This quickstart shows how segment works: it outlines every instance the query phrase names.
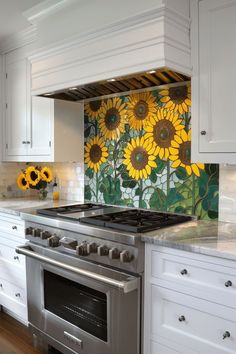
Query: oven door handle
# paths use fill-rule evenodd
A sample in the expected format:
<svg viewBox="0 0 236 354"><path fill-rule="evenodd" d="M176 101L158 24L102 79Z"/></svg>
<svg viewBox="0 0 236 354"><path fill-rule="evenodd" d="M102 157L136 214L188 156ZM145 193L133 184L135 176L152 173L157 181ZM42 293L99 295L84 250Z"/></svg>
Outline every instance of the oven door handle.
<svg viewBox="0 0 236 354"><path fill-rule="evenodd" d="M121 281L114 279L86 270L75 267L59 261L53 259L39 254L35 252L28 246L20 246L15 249L16 253L35 259L60 268L89 278L115 287L121 289L124 293L128 293L138 288L138 278L131 276L130 275L129 280L125 281Z"/></svg>

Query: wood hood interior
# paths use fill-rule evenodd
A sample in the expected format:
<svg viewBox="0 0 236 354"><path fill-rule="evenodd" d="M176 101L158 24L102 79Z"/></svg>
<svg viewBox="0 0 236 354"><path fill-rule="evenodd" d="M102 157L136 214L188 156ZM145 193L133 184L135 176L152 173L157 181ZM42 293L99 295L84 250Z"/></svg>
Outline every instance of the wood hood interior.
<svg viewBox="0 0 236 354"><path fill-rule="evenodd" d="M111 78L107 80L77 86L64 89L56 92L46 93L42 96L72 101L81 101L125 92L150 88L168 84L178 83L188 81L191 79L187 76L167 69L157 69L159 70L154 70L135 74L123 77Z"/></svg>

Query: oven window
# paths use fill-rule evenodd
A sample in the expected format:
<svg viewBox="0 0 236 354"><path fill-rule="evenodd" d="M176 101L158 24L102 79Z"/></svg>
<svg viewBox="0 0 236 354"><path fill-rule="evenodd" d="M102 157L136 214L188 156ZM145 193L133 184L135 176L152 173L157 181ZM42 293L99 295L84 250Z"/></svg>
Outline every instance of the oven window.
<svg viewBox="0 0 236 354"><path fill-rule="evenodd" d="M95 290L55 274L48 271L44 270L44 293L45 309L87 332L107 342L107 299L106 294Z"/></svg>

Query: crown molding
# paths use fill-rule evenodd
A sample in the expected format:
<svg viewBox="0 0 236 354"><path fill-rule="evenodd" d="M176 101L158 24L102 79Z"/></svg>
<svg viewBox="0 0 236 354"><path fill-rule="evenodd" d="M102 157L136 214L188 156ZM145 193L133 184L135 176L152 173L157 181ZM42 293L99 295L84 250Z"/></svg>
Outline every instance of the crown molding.
<svg viewBox="0 0 236 354"><path fill-rule="evenodd" d="M4 54L11 51L36 41L37 37L37 31L36 26L31 25L31 26L27 28L8 37L2 41L0 43L0 54Z"/></svg>
<svg viewBox="0 0 236 354"><path fill-rule="evenodd" d="M44 1L33 7L23 12L23 16L31 23L35 25L47 17L52 15L58 11L62 9L71 5L76 2L77 3L81 1L82 0L44 0Z"/></svg>

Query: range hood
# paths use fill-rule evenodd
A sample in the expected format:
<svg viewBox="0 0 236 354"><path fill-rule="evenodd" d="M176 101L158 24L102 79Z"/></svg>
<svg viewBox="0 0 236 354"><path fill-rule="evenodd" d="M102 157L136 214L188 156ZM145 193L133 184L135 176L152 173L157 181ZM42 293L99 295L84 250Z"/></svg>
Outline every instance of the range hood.
<svg viewBox="0 0 236 354"><path fill-rule="evenodd" d="M46 93L40 96L49 97L59 99L71 101L78 101L113 95L115 94L124 93L132 91L142 90L161 86L162 85L185 82L191 79L187 76L170 70L164 69L159 69L146 72L142 72L138 74L130 75L122 77L112 78L105 80L93 83L86 84L84 85L71 87L61 90L53 92Z"/></svg>

